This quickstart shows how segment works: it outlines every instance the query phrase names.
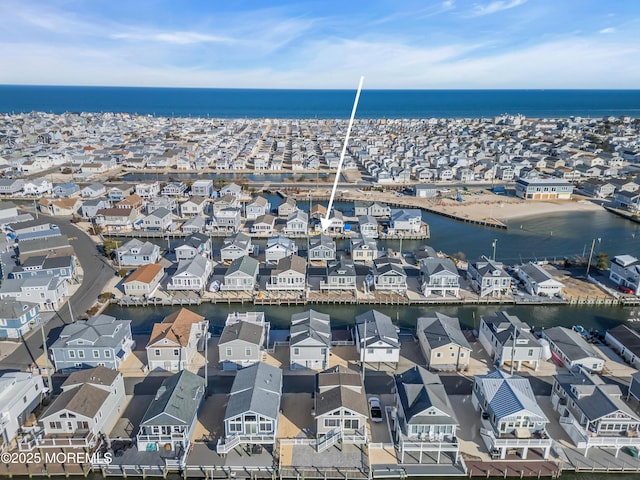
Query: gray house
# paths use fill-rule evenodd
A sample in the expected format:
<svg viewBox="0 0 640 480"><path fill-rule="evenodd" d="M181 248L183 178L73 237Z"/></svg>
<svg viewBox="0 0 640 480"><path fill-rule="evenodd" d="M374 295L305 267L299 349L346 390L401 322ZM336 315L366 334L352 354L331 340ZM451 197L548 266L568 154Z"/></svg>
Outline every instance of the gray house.
<svg viewBox="0 0 640 480"><path fill-rule="evenodd" d="M599 372L603 370L605 364L605 360L584 338L581 334L571 329L559 326L554 327L542 330L542 337L548 341L553 356L556 360L560 360L567 368L572 369L582 368L592 372Z"/></svg>
<svg viewBox="0 0 640 480"><path fill-rule="evenodd" d="M266 286L267 290L304 290L306 286L306 269L307 265L305 259L293 254L292 256L283 258L278 261L276 268L272 271L268 282Z"/></svg>
<svg viewBox="0 0 640 480"><path fill-rule="evenodd" d="M102 314L86 320L79 320L65 326L57 339L50 348L56 371L66 372L75 370L101 366L113 369L118 369L123 361L132 351L136 347L132 337L130 320L118 320L114 317Z"/></svg>
<svg viewBox="0 0 640 480"><path fill-rule="evenodd" d="M280 259L294 255L298 253L298 248L294 240L278 235L269 238L265 248L265 259L267 263L277 263Z"/></svg>
<svg viewBox="0 0 640 480"><path fill-rule="evenodd" d="M310 238L309 243L309 248L308 257L309 261L327 261L336 259L336 245L334 240L330 237L324 234L320 234Z"/></svg>
<svg viewBox="0 0 640 480"><path fill-rule="evenodd" d="M265 322L265 317L263 312L230 313L218 343L219 360L223 370L235 370L255 364L261 360L267 345L269 333L269 322Z"/></svg>
<svg viewBox="0 0 640 480"><path fill-rule="evenodd" d="M212 259L212 244L211 239L209 236L202 233L195 233L190 235L183 240L182 244L175 248L176 258L177 261L193 259L196 255L200 255L208 259Z"/></svg>
<svg viewBox="0 0 640 480"><path fill-rule="evenodd" d="M44 397L47 393L42 376L26 372L14 371L0 375L0 416L3 420L0 424L0 440L5 448L12 442L19 430L26 422L31 413L40 406Z"/></svg>
<svg viewBox="0 0 640 480"><path fill-rule="evenodd" d="M501 366L508 362L519 370L524 362L537 371L542 355L542 347L536 338L531 332L531 327L516 316L503 312L497 312L490 316L482 316L480 326L478 338L483 347L492 358Z"/></svg>
<svg viewBox="0 0 640 480"><path fill-rule="evenodd" d="M252 238L243 233L238 233L230 237L224 239L222 248L221 249L221 258L222 262L232 261L238 258L250 255L253 251Z"/></svg>
<svg viewBox="0 0 640 480"><path fill-rule="evenodd" d="M165 379L147 409L142 419L139 431L136 437L137 447L140 452L156 452L162 450L166 453L171 452L179 463L183 463L190 446L192 433L197 421L197 414L203 400L205 391L205 379L187 370L184 370Z"/></svg>
<svg viewBox="0 0 640 480"><path fill-rule="evenodd" d="M224 276L224 280L220 290L231 290L252 292L256 284L259 270L259 261L252 257L244 256L233 260Z"/></svg>
<svg viewBox="0 0 640 480"><path fill-rule="evenodd" d="M93 219L97 214L99 210L107 209L110 205L108 200L104 198L91 198L83 202L81 209L81 213L84 218L89 219Z"/></svg>
<svg viewBox="0 0 640 480"><path fill-rule="evenodd" d="M309 369L322 370L328 368L332 337L330 323L330 316L313 310L310 310L296 314L293 314L291 318L290 337L290 367L292 370L305 368Z"/></svg>
<svg viewBox="0 0 640 480"><path fill-rule="evenodd" d="M476 291L478 291L481 297L488 296L500 296L508 293L510 289L512 278L505 270L502 263L491 260L484 255L476 263L469 263L467 275Z"/></svg>
<svg viewBox="0 0 640 480"><path fill-rule="evenodd" d="M166 231L170 227L173 222L172 213L167 208L162 207L155 210L151 213L142 219L141 224L143 229L150 231Z"/></svg>
<svg viewBox="0 0 640 480"><path fill-rule="evenodd" d="M285 234L306 234L308 230L308 214L303 211L299 209L288 215L285 226L283 230Z"/></svg>
<svg viewBox="0 0 640 480"><path fill-rule="evenodd" d="M159 246L147 241L143 242L135 238L134 238L115 250L117 262L119 266L138 266L151 263L156 263L160 257L160 250Z"/></svg>
<svg viewBox="0 0 640 480"><path fill-rule="evenodd" d="M420 260L420 279L422 292L426 296L436 294L445 298L448 294L456 297L459 295L459 282L460 276L454 263L451 259L434 256L425 258Z"/></svg>
<svg viewBox="0 0 640 480"><path fill-rule="evenodd" d="M224 417L225 433L224 439L219 439L216 452L223 455L239 445L253 445L257 444L270 445L275 448L282 392L282 369L259 362L237 372L231 390Z"/></svg>
<svg viewBox="0 0 640 480"><path fill-rule="evenodd" d="M359 354L359 360L363 363L376 363L395 364L399 361L400 349L400 342L397 329L393 324L390 317L375 310L369 310L369 311L355 317L356 326L355 330L356 347Z"/></svg>
<svg viewBox="0 0 640 480"><path fill-rule="evenodd" d="M403 267L400 259L389 257L381 257L374 260L374 263L372 272L374 279L374 285L376 290L407 291L407 275Z"/></svg>
<svg viewBox="0 0 640 480"><path fill-rule="evenodd" d="M436 462L440 463L442 453L453 455L454 464L458 463L459 447L457 440L457 434L458 422L454 411L444 387L438 376L419 366L414 367L399 374L394 375L395 387L395 402L397 413L397 420L394 424L395 428L394 435L400 451L400 463L404 463L405 452L418 452L418 463L422 463L424 453L436 454Z"/></svg>
<svg viewBox="0 0 640 480"><path fill-rule="evenodd" d="M125 388L122 373L101 366L94 368L75 372L70 375L62 385L62 392L39 418L39 422L44 428L45 435L61 435L74 438L83 438L87 441L96 440L100 433L107 434L120 414L125 402Z"/></svg>
<svg viewBox="0 0 640 480"><path fill-rule="evenodd" d="M167 285L167 290L194 291L198 291L202 292L206 289L208 280L211 274L213 269L211 261L201 255L197 255L189 260L180 260L175 274L171 277L170 281Z"/></svg>
<svg viewBox="0 0 640 480"><path fill-rule="evenodd" d="M321 281L320 286L321 290L356 290L356 271L352 261L341 258L337 261L328 263L326 271L326 281Z"/></svg>
<svg viewBox="0 0 640 480"><path fill-rule="evenodd" d="M264 197L258 196L253 202L248 204L246 207L245 215L248 220L254 220L263 215L269 214L271 209L271 205L269 201Z"/></svg>

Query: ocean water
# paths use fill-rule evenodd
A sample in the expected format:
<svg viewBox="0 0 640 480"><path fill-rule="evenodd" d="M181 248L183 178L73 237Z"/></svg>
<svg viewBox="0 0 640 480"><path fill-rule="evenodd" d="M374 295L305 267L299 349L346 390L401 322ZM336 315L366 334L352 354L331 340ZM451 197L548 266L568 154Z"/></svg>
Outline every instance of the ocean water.
<svg viewBox="0 0 640 480"><path fill-rule="evenodd" d="M349 118L356 90L275 90L253 89L206 89L115 87L39 86L0 85L0 113L41 111L57 113L70 112L124 112L164 116L189 117L245 118ZM423 118L442 117L455 118L493 116L505 113L515 114L520 113L533 118L578 116L593 117L630 115L640 117L640 90L367 90L366 85L361 96L357 114L358 118Z"/></svg>

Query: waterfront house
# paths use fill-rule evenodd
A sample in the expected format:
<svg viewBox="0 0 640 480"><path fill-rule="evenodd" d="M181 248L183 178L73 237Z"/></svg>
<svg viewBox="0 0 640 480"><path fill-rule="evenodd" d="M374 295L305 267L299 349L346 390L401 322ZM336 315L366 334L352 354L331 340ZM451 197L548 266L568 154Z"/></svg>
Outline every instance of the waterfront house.
<svg viewBox="0 0 640 480"><path fill-rule="evenodd" d="M559 326L542 330L542 338L548 341L553 358L557 361L562 363L566 368L575 369L579 367L594 372L599 372L603 370L605 364L605 360L584 338L581 334L571 329Z"/></svg>
<svg viewBox="0 0 640 480"><path fill-rule="evenodd" d="M0 300L0 340L7 339L19 339L31 329L40 323L39 308L38 304L34 303L18 301L10 296Z"/></svg>
<svg viewBox="0 0 640 480"><path fill-rule="evenodd" d="M193 182L191 186L190 193L193 196L199 196L207 198L211 198L214 194L213 181L210 179L200 179Z"/></svg>
<svg viewBox="0 0 640 480"><path fill-rule="evenodd" d="M135 209L113 208L105 208L97 211L94 218L94 223L108 232L115 231L124 231L131 230L135 221L137 220L138 213Z"/></svg>
<svg viewBox="0 0 640 480"><path fill-rule="evenodd" d="M525 289L529 294L533 295L551 297L560 295L565 285L558 281L546 270L533 262L530 262L522 266L517 269L517 277L523 282Z"/></svg>
<svg viewBox="0 0 640 480"><path fill-rule="evenodd" d="M129 241L120 247L116 249L115 253L118 266L138 266L157 262L160 258L160 247L147 241L143 242L135 238Z"/></svg>
<svg viewBox="0 0 640 480"><path fill-rule="evenodd" d="M34 196L39 197L45 195L51 195L53 187L52 183L48 180L43 178L38 179L26 180L23 186L23 192L25 196Z"/></svg>
<svg viewBox="0 0 640 480"><path fill-rule="evenodd" d="M335 241L327 235L322 234L311 237L309 241L308 256L309 261L328 261L336 259L336 251L337 249Z"/></svg>
<svg viewBox="0 0 640 480"><path fill-rule="evenodd" d="M61 435L67 438L84 439L89 444L102 434L108 434L119 416L125 403L125 388L122 374L118 371L99 366L90 369L73 372L64 382L61 387L62 391L39 418L39 423L43 426L45 435Z"/></svg>
<svg viewBox="0 0 640 480"><path fill-rule="evenodd" d="M57 198L65 198L70 197L76 193L80 192L80 188L77 183L69 182L56 185L53 189L53 196Z"/></svg>
<svg viewBox="0 0 640 480"><path fill-rule="evenodd" d="M398 363L400 352L400 342L398 334L398 329L393 325L390 317L375 310L370 310L355 317L355 324L354 333L356 348L361 364L367 364L379 363L390 364L394 366Z"/></svg>
<svg viewBox="0 0 640 480"><path fill-rule="evenodd" d="M537 371L542 355L542 347L531 331L531 327L516 316L503 312L497 312L492 315L485 315L481 316L478 339L485 350L501 368L506 362L519 371L523 363Z"/></svg>
<svg viewBox="0 0 640 480"><path fill-rule="evenodd" d="M196 216L200 216L204 215L207 203L207 199L205 197L197 196L192 196L187 200L180 204L180 214L183 218Z"/></svg>
<svg viewBox="0 0 640 480"><path fill-rule="evenodd" d="M298 248L294 240L279 235L268 238L265 248L265 259L266 263L277 263L280 259L294 255L298 253Z"/></svg>
<svg viewBox="0 0 640 480"><path fill-rule="evenodd" d="M384 217L388 218L391 214L391 208L386 204L374 201L356 201L354 204L354 213L357 217L361 216Z"/></svg>
<svg viewBox="0 0 640 480"><path fill-rule="evenodd" d="M197 420L198 412L205 396L205 379L187 370L182 371L165 378L148 407L140 423L139 431L136 436L136 444L139 452L154 452L163 451L164 455L171 454L173 458L179 465L183 465L191 444L191 439Z"/></svg>
<svg viewBox="0 0 640 480"><path fill-rule="evenodd" d="M291 319L290 336L290 367L292 370L301 369L307 369L320 370L328 368L332 338L330 322L330 315L310 310L292 315Z"/></svg>
<svg viewBox="0 0 640 480"><path fill-rule="evenodd" d="M251 233L261 235L271 235L273 232L275 224L275 216L268 214L257 217L254 221L251 227Z"/></svg>
<svg viewBox="0 0 640 480"><path fill-rule="evenodd" d="M22 426L26 424L32 413L41 403L48 391L45 389L42 376L30 373L18 371L14 372L6 372L0 376L0 440L4 448L8 447Z"/></svg>
<svg viewBox="0 0 640 480"><path fill-rule="evenodd" d="M353 262L342 257L335 262L328 262L326 270L326 280L320 281L320 290L356 290L356 271Z"/></svg>
<svg viewBox="0 0 640 480"><path fill-rule="evenodd" d="M275 451L282 393L282 370L266 363L259 362L237 372L232 385L224 416L224 437L218 440L216 452L223 455L239 445L268 445Z"/></svg>
<svg viewBox="0 0 640 480"><path fill-rule="evenodd" d="M435 312L424 317L418 317L417 322L416 335L426 362L426 366L431 370L458 371L467 369L470 362L472 350L460 327L459 319L455 317L450 317L439 312Z"/></svg>
<svg viewBox="0 0 640 480"><path fill-rule="evenodd" d="M224 208L213 212L215 213L211 216L207 225L207 229L214 232L225 232L234 233L238 231L241 223L241 212L239 208Z"/></svg>
<svg viewBox="0 0 640 480"><path fill-rule="evenodd" d="M172 182L168 182L164 187L161 192L161 196L179 197L184 195L187 189L186 183L179 181L174 181Z"/></svg>
<svg viewBox="0 0 640 480"><path fill-rule="evenodd" d="M372 263L377 258L379 254L376 241L372 238L359 236L359 237L350 239L350 247L349 245L352 260L355 262Z"/></svg>
<svg viewBox="0 0 640 480"><path fill-rule="evenodd" d="M164 269L161 265L156 263L143 265L134 270L123 282L124 293L129 296L136 297L152 297L157 289L164 275Z"/></svg>
<svg viewBox="0 0 640 480"><path fill-rule="evenodd" d="M589 179L582 183L581 188L583 192L589 196L599 198L608 198L613 196L615 191L615 185L612 183L607 181L594 179Z"/></svg>
<svg viewBox="0 0 640 480"><path fill-rule="evenodd" d="M295 199L291 198L292 197L288 197L278 206L278 217L288 217L289 215L297 210L297 205Z"/></svg>
<svg viewBox="0 0 640 480"><path fill-rule="evenodd" d="M25 182L21 179L0 178L0 195L4 195L11 196L15 195L23 191Z"/></svg>
<svg viewBox="0 0 640 480"><path fill-rule="evenodd" d="M373 261L372 274L374 278L374 286L376 290L407 291L407 275L403 267L400 259L389 257L380 257Z"/></svg>
<svg viewBox="0 0 640 480"><path fill-rule="evenodd" d="M15 266L9 274L9 278L53 277L70 280L75 277L76 265L75 257L71 256L56 256L50 258L43 256L32 256L27 259L20 265Z"/></svg>
<svg viewBox="0 0 640 480"><path fill-rule="evenodd" d="M306 287L306 270L307 264L305 259L293 254L292 256L283 258L278 261L276 268L271 271L269 280L266 286L267 290L297 290L304 291Z"/></svg>
<svg viewBox="0 0 640 480"><path fill-rule="evenodd" d="M271 204L265 197L259 196L253 201L246 206L245 215L247 220L254 220L261 216L265 215L270 213L271 209Z"/></svg>
<svg viewBox="0 0 640 480"><path fill-rule="evenodd" d="M308 213L298 209L288 215L283 231L285 234L298 235L306 235L308 230Z"/></svg>
<svg viewBox="0 0 640 480"><path fill-rule="evenodd" d="M459 446L457 439L457 431L459 424L454 411L444 387L438 376L417 365L412 368L394 376L396 417L393 434L395 443L399 446L400 458L399 464L404 462L406 452L412 456L418 455L417 462L423 463L423 454L427 453L427 461L431 461L431 455L436 455L436 463L440 464L442 453L453 456L453 463L458 464Z"/></svg>
<svg viewBox="0 0 640 480"><path fill-rule="evenodd" d="M184 238L179 246L175 247L176 261L193 259L195 256L200 255L208 259L212 259L212 244L211 239L209 236L202 233L194 233Z"/></svg>
<svg viewBox="0 0 640 480"><path fill-rule="evenodd" d="M203 217L197 216L189 219L181 225L181 229L184 234L202 233L206 230L206 219Z"/></svg>
<svg viewBox="0 0 640 480"><path fill-rule="evenodd" d="M486 256L482 256L476 263L469 263L468 268L467 275L474 289L479 293L480 297L491 296L495 297L508 294L511 287L512 278L505 270L502 263L497 261L488 259Z"/></svg>
<svg viewBox="0 0 640 480"><path fill-rule="evenodd" d="M611 260L609 265L610 269L609 279L621 287L627 288L631 290L633 294L637 295L640 285L640 261L635 257L626 254L616 256Z"/></svg>
<svg viewBox="0 0 640 480"><path fill-rule="evenodd" d="M56 371L64 372L101 366L117 370L135 347L135 343L132 338L131 325L131 320L119 320L109 315L101 314L85 320L79 320L64 326L58 337L50 347L52 358Z"/></svg>
<svg viewBox="0 0 640 480"><path fill-rule="evenodd" d="M231 262L224 276L223 283L220 288L222 290L227 290L253 292L257 282L259 267L259 261L253 257L245 256L237 258Z"/></svg>
<svg viewBox="0 0 640 480"><path fill-rule="evenodd" d="M109 208L110 204L108 200L104 198L94 198L85 200L80 208L80 212L82 216L86 219L91 220L95 218L99 210L103 210Z"/></svg>
<svg viewBox="0 0 640 480"><path fill-rule="evenodd" d="M0 300L7 298L13 298L20 302L36 303L39 307L40 311L55 311L59 309L64 302L64 297L68 295L68 284L67 280L56 277L31 277L23 278L5 279L0 287Z"/></svg>
<svg viewBox="0 0 640 480"><path fill-rule="evenodd" d="M95 198L106 194L106 189L104 185L100 183L93 183L83 188L80 192L82 198Z"/></svg>
<svg viewBox="0 0 640 480"><path fill-rule="evenodd" d="M431 198L437 196L437 190L435 184L417 184L414 188L415 196L422 198Z"/></svg>
<svg viewBox="0 0 640 480"><path fill-rule="evenodd" d="M221 196L215 199L212 204L213 209L213 213L216 213L224 209L240 209L241 205L239 198L231 195L224 195L226 196Z"/></svg>
<svg viewBox="0 0 640 480"><path fill-rule="evenodd" d="M219 197L224 197L225 195L229 195L235 197L239 199L242 195L242 187L234 183L230 183L221 188L219 192Z"/></svg>
<svg viewBox="0 0 640 480"><path fill-rule="evenodd" d="M529 179L523 178L518 178L515 184L515 193L517 197L527 200L570 200L573 190L573 184L568 181L554 178L533 178Z"/></svg>
<svg viewBox="0 0 640 480"><path fill-rule="evenodd" d="M119 187L115 186L108 189L107 195L108 199L114 202L118 202L122 200L131 194L131 188L127 186L123 186Z"/></svg>
<svg viewBox="0 0 640 480"><path fill-rule="evenodd" d="M587 457L589 449L595 447L615 450L616 458L621 447L640 449L640 418L624 400L620 385L605 382L601 376L579 369L573 372L554 376L551 398L553 407L560 415L560 424L568 434L575 445L580 449L584 449L584 457Z"/></svg>
<svg viewBox="0 0 640 480"><path fill-rule="evenodd" d="M605 335L605 343L613 348L624 360L632 365L635 369L640 369L640 333L624 324L608 330Z"/></svg>
<svg viewBox="0 0 640 480"><path fill-rule="evenodd" d="M367 401L361 376L358 372L353 371L342 365L339 365L318 373L316 377L316 391L314 399L314 413L316 425L316 433L317 449L320 453L336 443L345 444L365 444L367 440L367 430L368 412Z"/></svg>
<svg viewBox="0 0 640 480"><path fill-rule="evenodd" d="M270 325L265 319L264 312L249 312L239 313L229 313L218 344L219 361L223 370L235 370L252 365L261 361L267 347Z"/></svg>
<svg viewBox="0 0 640 480"><path fill-rule="evenodd" d="M371 238L378 238L378 223L375 217L368 215L363 216L359 216L358 219L359 232L362 237Z"/></svg>
<svg viewBox="0 0 640 480"><path fill-rule="evenodd" d="M5 224L3 228L8 239L16 241L38 238L47 238L61 235L60 228L55 224L38 220L31 220Z"/></svg>
<svg viewBox="0 0 640 480"><path fill-rule="evenodd" d="M391 209L390 225L389 230L390 233L401 235L402 234L415 234L420 233L422 224L422 212L418 209Z"/></svg>
<svg viewBox="0 0 640 480"><path fill-rule="evenodd" d="M71 198L66 198L54 199L52 200L43 198L39 200L38 204L39 210L43 213L54 216L71 216L77 213L82 205L82 201L76 197Z"/></svg>
<svg viewBox="0 0 640 480"><path fill-rule="evenodd" d="M505 459L508 451L518 451L522 460L526 459L530 449L541 451L542 458L548 458L553 441L546 432L546 426L550 421L538 404L530 383L528 379L515 375L511 375L501 370L496 370L486 375L475 375L472 393L472 404L476 410L482 412L482 425L480 434L492 455Z"/></svg>
<svg viewBox="0 0 640 480"><path fill-rule="evenodd" d="M162 207L155 210L141 220L141 226L144 230L149 231L162 232L168 230L171 226L173 222L173 218L172 213L167 209Z"/></svg>
<svg viewBox="0 0 640 480"><path fill-rule="evenodd" d="M224 239L221 249L221 261L226 262L234 260L238 258L250 255L253 251L252 238L243 233L238 233L233 236Z"/></svg>
<svg viewBox="0 0 640 480"><path fill-rule="evenodd" d="M319 204L318 204L311 206L309 218L319 222L322 218L326 218L327 212L326 206Z"/></svg>
<svg viewBox="0 0 640 480"><path fill-rule="evenodd" d="M178 204L175 198L169 197L159 196L161 197L155 197L146 202L145 211L148 214L160 208L165 208L172 212L177 212L177 206Z"/></svg>
<svg viewBox="0 0 640 480"><path fill-rule="evenodd" d="M213 270L212 262L202 255L197 255L191 259L180 260L176 271L171 278L167 286L167 290L194 291L198 291L202 293L207 287L207 282Z"/></svg>
<svg viewBox="0 0 640 480"><path fill-rule="evenodd" d="M160 182L146 182L144 183L137 183L134 188L137 195L146 200L149 200L159 195L160 191Z"/></svg>
<svg viewBox="0 0 640 480"><path fill-rule="evenodd" d="M447 258L441 258L436 255L430 256L420 260L420 274L419 278L422 292L425 296L436 295L444 297L451 295L455 297L459 297L459 282L460 276L455 265L451 259Z"/></svg>
<svg viewBox="0 0 640 480"><path fill-rule="evenodd" d="M182 307L181 309L165 317L161 323L154 324L150 339L146 347L149 370L163 369L169 371L179 371L188 367L193 361L198 351L198 347L207 340L209 323L205 318Z"/></svg>

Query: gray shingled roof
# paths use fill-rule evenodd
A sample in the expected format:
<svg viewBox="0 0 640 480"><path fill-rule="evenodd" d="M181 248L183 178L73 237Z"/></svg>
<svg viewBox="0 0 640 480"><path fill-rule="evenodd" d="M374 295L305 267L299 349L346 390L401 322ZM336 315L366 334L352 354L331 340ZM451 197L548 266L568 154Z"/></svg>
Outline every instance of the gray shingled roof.
<svg viewBox="0 0 640 480"><path fill-rule="evenodd" d="M365 340L365 347L379 341L382 341L394 347L400 347L399 337L395 327L392 322L390 317L376 310L370 310L355 317L356 326L359 338Z"/></svg>
<svg viewBox="0 0 640 480"><path fill-rule="evenodd" d="M0 301L0 319L18 319L27 312L38 306L37 304L33 303L24 302L20 302L16 300L12 297L6 297Z"/></svg>
<svg viewBox="0 0 640 480"><path fill-rule="evenodd" d="M204 379L190 371L184 370L165 379L146 411L141 422L141 426L166 425L190 425L197 411L204 392Z"/></svg>
<svg viewBox="0 0 640 480"><path fill-rule="evenodd" d="M530 346L535 347L540 347L539 342L531 332L529 325L522 321L516 315L510 315L505 312L497 312L490 316L482 316L482 319L487 325L500 344L504 346L511 346L513 342L514 329L518 331L514 334L517 338L517 348L525 348Z"/></svg>
<svg viewBox="0 0 640 480"><path fill-rule="evenodd" d="M432 349L453 343L470 350L471 348L460 328L459 321L457 317L450 317L439 312L434 312L431 316L417 318L418 328L422 328L426 339Z"/></svg>
<svg viewBox="0 0 640 480"><path fill-rule="evenodd" d="M282 370L266 363L259 362L236 372L225 414L225 419L233 418L245 412L252 412L273 419L278 418L282 388Z"/></svg>
<svg viewBox="0 0 640 480"><path fill-rule="evenodd" d="M51 348L65 348L70 342L80 339L93 346L108 347L116 347L121 344L123 336L129 331L131 322L130 320L118 320L114 317L103 314L84 320L79 320L64 327L57 340L52 344ZM118 332L115 331L119 328Z"/></svg>
<svg viewBox="0 0 640 480"><path fill-rule="evenodd" d="M293 346L302 342L310 338L329 347L331 344L331 338L330 315L310 310L292 315L291 319L290 338L290 345Z"/></svg>
<svg viewBox="0 0 640 480"><path fill-rule="evenodd" d="M576 361L592 357L601 358L592 346L584 339L582 335L575 331L564 327L558 326L543 330L544 336L551 340L562 353L571 361Z"/></svg>
<svg viewBox="0 0 640 480"><path fill-rule="evenodd" d="M239 340L254 344L260 346L263 332L263 326L252 322L239 321L233 324L225 325L218 343L220 346L232 341Z"/></svg>
<svg viewBox="0 0 640 480"><path fill-rule="evenodd" d="M443 385L438 376L419 366L412 368L394 376L397 392L408 424L444 424L457 425L458 423L453 409ZM429 409L436 409L443 414L428 414Z"/></svg>
<svg viewBox="0 0 640 480"><path fill-rule="evenodd" d="M229 266L225 275L226 276L239 271L256 279L259 269L259 261L252 257L247 256L243 256L237 258L233 260Z"/></svg>

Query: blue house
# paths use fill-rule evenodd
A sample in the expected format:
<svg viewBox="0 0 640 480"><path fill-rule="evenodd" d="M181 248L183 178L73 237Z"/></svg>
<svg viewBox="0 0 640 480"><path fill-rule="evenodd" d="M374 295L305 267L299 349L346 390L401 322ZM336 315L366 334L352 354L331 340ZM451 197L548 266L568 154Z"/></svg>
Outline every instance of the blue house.
<svg viewBox="0 0 640 480"><path fill-rule="evenodd" d="M53 188L53 193L54 197L61 198L67 198L80 191L80 186L76 183L71 182L67 182L58 185Z"/></svg>
<svg viewBox="0 0 640 480"><path fill-rule="evenodd" d="M27 332L29 331L32 326L40 322L39 311L39 306L34 303L21 302L10 297L0 300L0 339L18 339Z"/></svg>
<svg viewBox="0 0 640 480"><path fill-rule="evenodd" d="M49 257L43 256L33 256L26 259L21 265L14 267L9 276L11 278L51 277L56 276L60 278L71 279L75 272L75 262L74 257L70 256Z"/></svg>

